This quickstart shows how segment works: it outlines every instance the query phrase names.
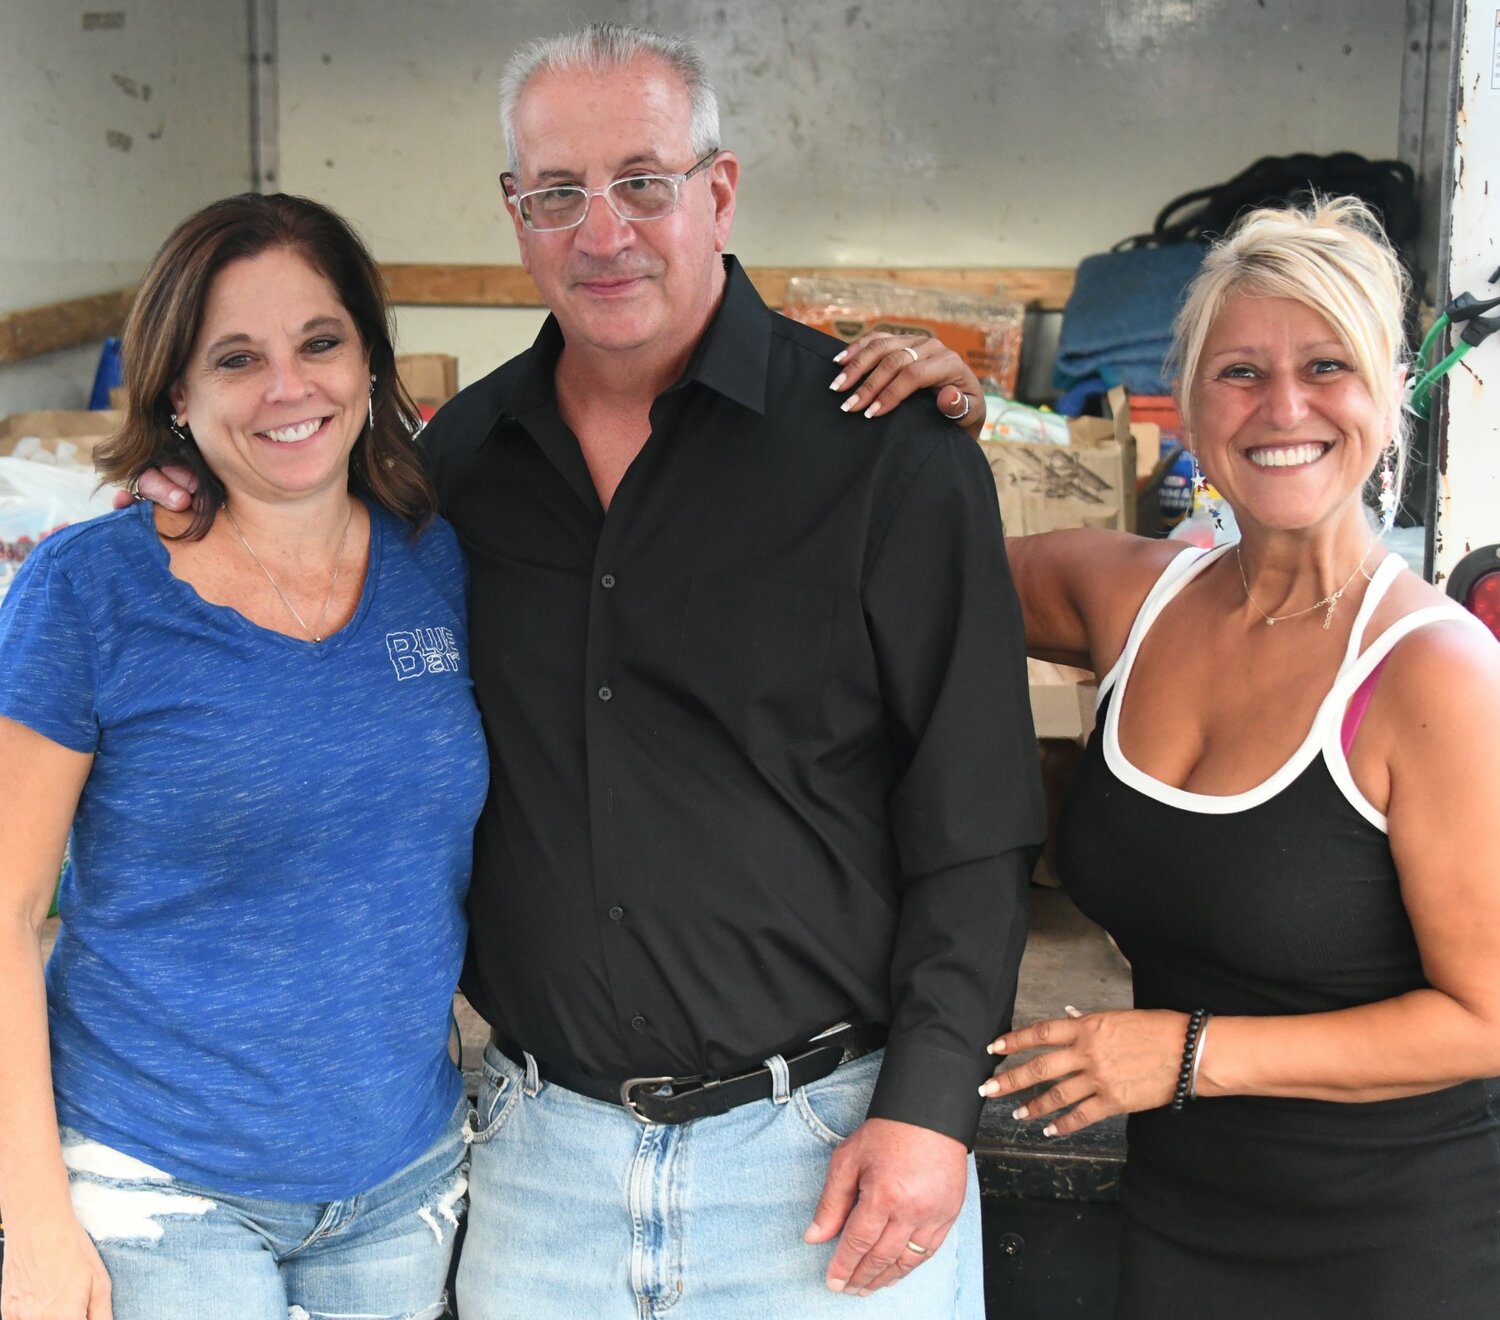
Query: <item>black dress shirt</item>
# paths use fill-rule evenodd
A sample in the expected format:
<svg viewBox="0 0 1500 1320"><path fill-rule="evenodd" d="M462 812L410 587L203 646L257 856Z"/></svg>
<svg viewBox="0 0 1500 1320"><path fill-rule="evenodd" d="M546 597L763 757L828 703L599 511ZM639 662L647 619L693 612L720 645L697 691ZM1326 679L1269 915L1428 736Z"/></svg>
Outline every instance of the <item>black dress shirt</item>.
<svg viewBox="0 0 1500 1320"><path fill-rule="evenodd" d="M1006 562L992 477L976 445L919 403L873 422L840 413L829 388L837 342L768 311L731 257L724 300L682 378L653 403L651 435L604 512L576 440L558 412L553 375L563 336L550 318L531 349L455 397L424 432L442 503L470 556L472 669L490 744L492 789L477 831L465 993L503 1040L556 1068L616 1082L630 1076L722 1076L746 1069L846 1018L890 1030L887 1054L870 1112L973 1140L988 1040L1008 1023L1024 930L1029 850L1045 832L1018 609Z"/></svg>

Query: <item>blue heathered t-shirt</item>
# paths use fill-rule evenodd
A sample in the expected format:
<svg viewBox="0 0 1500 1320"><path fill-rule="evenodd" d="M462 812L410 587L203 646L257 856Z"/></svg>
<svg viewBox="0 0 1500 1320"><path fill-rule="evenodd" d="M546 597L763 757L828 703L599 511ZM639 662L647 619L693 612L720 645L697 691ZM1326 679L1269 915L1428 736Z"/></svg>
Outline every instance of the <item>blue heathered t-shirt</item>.
<svg viewBox="0 0 1500 1320"><path fill-rule="evenodd" d="M0 607L0 713L95 759L78 807L59 903L63 926L47 969L54 1085L60 1122L181 1178L226 1192L293 1200L339 1200L375 1186L428 1149L457 1105L462 1082L447 1053L450 1005L463 954L473 828L485 795L489 765L467 661L466 569L452 528L438 520L414 544L401 522L372 505L368 575L353 620L319 645L269 631L203 598L171 573L147 503L59 531L30 554Z"/></svg>

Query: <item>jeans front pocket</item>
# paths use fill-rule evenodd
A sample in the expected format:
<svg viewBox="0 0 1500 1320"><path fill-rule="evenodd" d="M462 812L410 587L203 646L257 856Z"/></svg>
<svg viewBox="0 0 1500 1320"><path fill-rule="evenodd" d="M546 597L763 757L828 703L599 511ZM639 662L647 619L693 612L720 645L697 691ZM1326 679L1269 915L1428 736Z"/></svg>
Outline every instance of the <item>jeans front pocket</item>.
<svg viewBox="0 0 1500 1320"><path fill-rule="evenodd" d="M839 1146L864 1122L884 1051L875 1051L837 1069L829 1076L797 1089L792 1093L792 1105L813 1135L831 1147Z"/></svg>
<svg viewBox="0 0 1500 1320"><path fill-rule="evenodd" d="M475 1112L471 1120L468 1142L471 1146L484 1144L493 1138L502 1127L517 1103L521 1090L516 1078L492 1061L492 1047L487 1047L482 1067L482 1077Z"/></svg>

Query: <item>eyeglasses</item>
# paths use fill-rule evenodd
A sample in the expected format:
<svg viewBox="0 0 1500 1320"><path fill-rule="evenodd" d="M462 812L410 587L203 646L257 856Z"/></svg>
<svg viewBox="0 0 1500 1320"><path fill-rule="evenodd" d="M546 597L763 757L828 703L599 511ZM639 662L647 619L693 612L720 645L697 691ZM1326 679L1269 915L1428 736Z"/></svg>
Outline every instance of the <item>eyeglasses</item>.
<svg viewBox="0 0 1500 1320"><path fill-rule="evenodd" d="M548 187L515 194L516 178L510 171L500 174L500 180L507 204L515 205L527 229L544 232L564 230L581 225L586 217L591 199L602 195L614 214L626 221L636 223L664 218L676 210L680 186L703 170L716 159L721 149L716 146L683 173L636 175L619 178L596 190L574 185Z"/></svg>

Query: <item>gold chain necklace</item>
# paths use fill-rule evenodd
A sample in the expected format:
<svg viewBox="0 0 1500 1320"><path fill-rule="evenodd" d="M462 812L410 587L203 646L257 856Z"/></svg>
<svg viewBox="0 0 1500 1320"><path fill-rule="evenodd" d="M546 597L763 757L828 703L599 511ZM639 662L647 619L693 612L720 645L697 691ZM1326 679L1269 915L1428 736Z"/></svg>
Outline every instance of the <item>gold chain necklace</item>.
<svg viewBox="0 0 1500 1320"><path fill-rule="evenodd" d="M336 551L334 565L328 589L318 616L315 628L309 628L284 591L252 547L226 504L221 507L244 547L270 583L285 607L305 634L318 644L324 641L322 628L340 572L343 551L354 510L352 500Z"/></svg>
<svg viewBox="0 0 1500 1320"><path fill-rule="evenodd" d="M1329 630L1336 606L1354 580L1363 570L1364 563L1373 545L1373 532L1354 570L1342 585L1330 594L1302 609L1279 616L1272 616L1265 612L1255 600L1250 590L1243 565L1240 543L1236 543L1235 550L1236 560L1247 600L1261 615L1267 627L1327 607L1321 630ZM1365 574L1367 582L1370 575Z"/></svg>

